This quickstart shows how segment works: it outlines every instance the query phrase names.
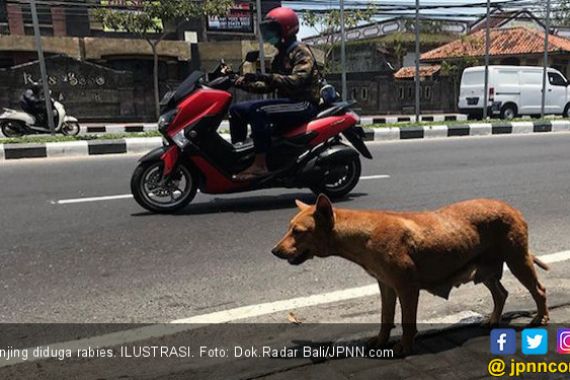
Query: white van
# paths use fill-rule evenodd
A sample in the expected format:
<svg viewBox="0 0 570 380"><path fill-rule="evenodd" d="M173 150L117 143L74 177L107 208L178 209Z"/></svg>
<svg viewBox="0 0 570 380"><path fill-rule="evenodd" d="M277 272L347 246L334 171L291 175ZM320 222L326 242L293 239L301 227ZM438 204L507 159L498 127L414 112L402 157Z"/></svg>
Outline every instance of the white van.
<svg viewBox="0 0 570 380"><path fill-rule="evenodd" d="M489 66L488 88L489 92L488 115L499 115L504 119L511 119L520 115L541 115L543 67L533 66ZM472 117L481 117L483 113L484 81L485 66L477 66L464 69L461 81L458 107L461 113L465 113ZM568 118L570 103L567 79L557 70L548 67L547 76L545 106L545 114L561 114Z"/></svg>

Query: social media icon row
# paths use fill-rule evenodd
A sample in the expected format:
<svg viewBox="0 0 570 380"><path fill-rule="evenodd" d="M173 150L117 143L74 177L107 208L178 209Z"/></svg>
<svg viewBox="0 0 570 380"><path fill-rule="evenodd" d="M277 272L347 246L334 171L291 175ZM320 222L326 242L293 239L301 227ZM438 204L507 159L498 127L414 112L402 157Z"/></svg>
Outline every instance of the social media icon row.
<svg viewBox="0 0 570 380"><path fill-rule="evenodd" d="M544 355L548 353L548 330L541 328L530 328L522 330L521 337L521 350L524 355ZM517 344L516 331L513 329L492 329L490 339L490 349L492 354L499 355L511 355L516 353L517 349ZM563 328L559 328L557 332L557 352L560 354L570 354L570 329Z"/></svg>

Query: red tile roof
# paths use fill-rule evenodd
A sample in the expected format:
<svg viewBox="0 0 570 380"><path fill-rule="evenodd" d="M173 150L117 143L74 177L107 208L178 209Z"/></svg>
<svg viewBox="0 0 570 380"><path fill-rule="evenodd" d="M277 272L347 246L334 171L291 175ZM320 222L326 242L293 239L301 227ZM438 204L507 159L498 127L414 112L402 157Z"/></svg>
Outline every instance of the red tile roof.
<svg viewBox="0 0 570 380"><path fill-rule="evenodd" d="M414 67L403 67L394 74L394 79L414 79L416 71ZM420 77L430 77L439 72L441 68L441 65L430 65L428 66L420 66Z"/></svg>
<svg viewBox="0 0 570 380"><path fill-rule="evenodd" d="M514 27L516 28L498 29L492 29L490 33L491 42L490 49L490 56L505 56L529 54L538 54L544 52L544 33L526 28L522 27ZM474 57L480 57L484 56L485 50L485 29L473 34L465 36L433 50L427 52L421 55L421 60L427 61L440 60L451 58L456 58L465 56ZM570 52L570 40L565 38L549 35L549 39L548 52Z"/></svg>

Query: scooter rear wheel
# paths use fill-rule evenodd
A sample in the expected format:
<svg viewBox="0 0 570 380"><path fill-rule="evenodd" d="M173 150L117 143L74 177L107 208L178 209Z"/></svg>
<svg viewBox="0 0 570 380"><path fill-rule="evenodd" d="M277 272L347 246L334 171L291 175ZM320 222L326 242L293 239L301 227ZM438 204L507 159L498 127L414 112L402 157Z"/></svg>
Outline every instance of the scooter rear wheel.
<svg viewBox="0 0 570 380"><path fill-rule="evenodd" d="M135 169L131 181L131 190L134 197L138 204L150 211L160 213L171 213L180 210L193 200L197 191L197 178L189 168L184 165L178 165L168 179L163 182L162 176L163 170L163 165L162 161L154 161L152 162L143 162Z"/></svg>
<svg viewBox="0 0 570 380"><path fill-rule="evenodd" d="M63 134L63 135L70 136L74 136L78 135L80 131L80 127L79 123L75 122L68 122L63 125L61 130Z"/></svg>
<svg viewBox="0 0 570 380"><path fill-rule="evenodd" d="M1 127L1 130L4 136L8 138L19 137L23 136L22 129L23 126L21 122L15 121L5 121L0 123Z"/></svg>
<svg viewBox="0 0 570 380"><path fill-rule="evenodd" d="M321 184L311 187L311 189L315 195L324 194L333 200L342 199L350 193L358 183L361 175L361 164L359 156L355 156L349 161L330 168L326 173Z"/></svg>

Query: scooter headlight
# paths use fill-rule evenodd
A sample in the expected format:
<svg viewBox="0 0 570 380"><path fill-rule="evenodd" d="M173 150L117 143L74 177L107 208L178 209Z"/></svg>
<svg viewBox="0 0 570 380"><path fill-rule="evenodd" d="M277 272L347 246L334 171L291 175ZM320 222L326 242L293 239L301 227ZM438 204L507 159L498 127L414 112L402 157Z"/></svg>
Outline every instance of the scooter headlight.
<svg viewBox="0 0 570 380"><path fill-rule="evenodd" d="M168 112L160 116L158 123L158 127L159 131L165 131L173 120L177 114L178 110L174 108L174 110Z"/></svg>
<svg viewBox="0 0 570 380"><path fill-rule="evenodd" d="M185 131L186 130L182 129L172 137L172 139L178 147L182 149L190 143L190 141L185 135Z"/></svg>

